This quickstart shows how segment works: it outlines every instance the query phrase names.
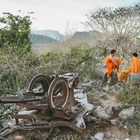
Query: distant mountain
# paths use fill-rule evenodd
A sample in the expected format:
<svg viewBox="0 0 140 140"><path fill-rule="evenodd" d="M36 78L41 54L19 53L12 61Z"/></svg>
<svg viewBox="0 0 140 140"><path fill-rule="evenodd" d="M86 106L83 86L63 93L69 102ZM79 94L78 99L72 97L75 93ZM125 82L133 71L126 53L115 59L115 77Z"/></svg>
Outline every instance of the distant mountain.
<svg viewBox="0 0 140 140"><path fill-rule="evenodd" d="M88 32L85 31L81 32L75 32L72 36L67 39L63 41L59 41L47 36L43 35L36 34L32 34L31 33L30 38L32 45L32 46L35 51L36 52L41 54L42 53L48 52L52 50L59 49L64 49L68 48L74 44L78 44L82 45L86 47L96 47L100 40L104 38L103 34L97 31L90 31ZM66 38L65 36L64 38Z"/></svg>
<svg viewBox="0 0 140 140"><path fill-rule="evenodd" d="M98 39L99 41L102 37L103 36L102 33L95 31L90 31L88 32L84 31L82 32L75 32L70 38L65 41L67 42L74 43L78 43L85 44L91 46L95 45Z"/></svg>
<svg viewBox="0 0 140 140"><path fill-rule="evenodd" d="M36 34L31 34L30 36L30 40L32 44L33 47L38 45L45 44L52 44L60 42L56 40L47 36L40 35Z"/></svg>
<svg viewBox="0 0 140 140"><path fill-rule="evenodd" d="M46 36L59 41L63 39L64 36L62 34L61 35L59 31L51 30L36 30L31 32L34 34L36 34Z"/></svg>

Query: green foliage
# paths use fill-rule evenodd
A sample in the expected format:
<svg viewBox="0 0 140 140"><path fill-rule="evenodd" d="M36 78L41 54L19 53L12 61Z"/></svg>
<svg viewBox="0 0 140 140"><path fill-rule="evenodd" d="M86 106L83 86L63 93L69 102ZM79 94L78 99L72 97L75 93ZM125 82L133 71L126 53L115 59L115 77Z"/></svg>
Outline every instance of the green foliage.
<svg viewBox="0 0 140 140"><path fill-rule="evenodd" d="M133 120L130 120L126 122L126 124L128 127L131 133L136 134L140 134L140 107L138 108L136 108L136 109Z"/></svg>
<svg viewBox="0 0 140 140"><path fill-rule="evenodd" d="M81 80L86 80L91 78L92 73L94 73L95 67L99 60L98 57L100 54L100 53L99 49L89 48L88 49L78 45L74 45L76 46L72 46L68 52L63 52L57 51L50 52L46 54L40 56L40 62L42 66L46 67L46 73L49 74L60 74L68 72L73 72L79 74Z"/></svg>
<svg viewBox="0 0 140 140"><path fill-rule="evenodd" d="M21 55L31 50L30 42L29 37L30 31L30 27L31 23L30 18L31 17L27 16L22 17L18 15L14 15L10 13L4 13L4 17L1 17L0 20L0 25L1 23L4 27L0 29L0 48L3 48L3 51L7 52L10 49L11 52L16 52L16 53Z"/></svg>
<svg viewBox="0 0 140 140"><path fill-rule="evenodd" d="M49 74L50 75L56 74L60 74L61 65L62 65L65 55L64 57L65 54L62 52L52 51L54 52L48 52L47 54L41 55L39 59L42 66L43 67L45 68L45 73Z"/></svg>
<svg viewBox="0 0 140 140"><path fill-rule="evenodd" d="M101 102L99 98L96 94L92 93L94 94L89 94L88 97L88 101L91 103L96 104L100 104Z"/></svg>
<svg viewBox="0 0 140 140"><path fill-rule="evenodd" d="M10 13L4 13L3 17L0 18L0 25L2 25L0 29L0 93L3 94L12 94L21 89L25 87L30 78L34 74L32 69L37 66L39 65L39 60L31 51L31 46L29 38L31 21L29 16L24 16L14 15Z"/></svg>
<svg viewBox="0 0 140 140"><path fill-rule="evenodd" d="M4 56L6 57L0 57L0 65L0 93L3 94L13 94L17 91L27 87L27 85L33 76L37 74L38 72L37 70L36 72L36 67L38 67L39 63L39 59L35 55L31 53L27 53L24 57L20 58L15 54L16 55L8 54ZM3 62L2 61L3 59Z"/></svg>
<svg viewBox="0 0 140 140"><path fill-rule="evenodd" d="M39 66L40 64L39 58L40 57L36 56L36 54L29 52L25 54L24 53L23 60L25 61L25 65L29 67L35 66Z"/></svg>
<svg viewBox="0 0 140 140"><path fill-rule="evenodd" d="M129 89L131 90L128 89L126 90L124 90L117 94L118 101L119 99L122 103L126 104L124 103L133 104L139 104L140 102L140 93L139 95L140 91L139 89Z"/></svg>
<svg viewBox="0 0 140 140"><path fill-rule="evenodd" d="M58 51L52 51L54 52L49 52L46 54L41 55L40 58L41 62L45 64L45 63L53 61L57 61L57 59L59 59L62 55L63 57L63 53Z"/></svg>
<svg viewBox="0 0 140 140"><path fill-rule="evenodd" d="M132 121L131 119L125 122L125 125L127 125L131 133L135 133L139 134L140 132L140 105L139 107L140 103L140 89L135 87L135 86L134 84L132 89L132 86L130 89L130 87L127 89L125 89L116 95L118 100L122 102L123 104L127 104L133 106L135 106L135 111L134 116ZM128 87L127 84L126 86Z"/></svg>

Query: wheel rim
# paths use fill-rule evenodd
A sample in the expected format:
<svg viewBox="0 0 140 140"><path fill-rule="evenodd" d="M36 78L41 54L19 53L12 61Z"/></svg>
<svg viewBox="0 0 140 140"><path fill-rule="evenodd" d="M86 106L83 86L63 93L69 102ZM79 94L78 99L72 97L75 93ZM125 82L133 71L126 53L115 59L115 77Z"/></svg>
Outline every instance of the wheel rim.
<svg viewBox="0 0 140 140"><path fill-rule="evenodd" d="M49 87L48 92L48 101L50 108L61 108L61 109L65 107L67 103L69 95L69 88L67 82L67 80L66 79L62 77L58 77L58 78L53 80Z"/></svg>
<svg viewBox="0 0 140 140"><path fill-rule="evenodd" d="M28 91L33 91L33 94L36 96L44 96L47 91L48 93L48 89L51 81L50 82L50 77L48 77L44 75L38 75L34 77L33 78L30 82L28 87Z"/></svg>

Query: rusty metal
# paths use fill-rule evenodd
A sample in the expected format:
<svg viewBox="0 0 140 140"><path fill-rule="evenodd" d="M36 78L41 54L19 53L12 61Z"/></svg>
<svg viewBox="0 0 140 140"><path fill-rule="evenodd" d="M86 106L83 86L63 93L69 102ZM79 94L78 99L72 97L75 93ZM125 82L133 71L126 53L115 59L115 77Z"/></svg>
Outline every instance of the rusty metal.
<svg viewBox="0 0 140 140"><path fill-rule="evenodd" d="M85 124L84 119L88 111L90 111L93 109L93 105L89 104L87 100L87 96L84 94L75 94L74 89L78 87L79 81L79 77L72 73L66 73L68 74L53 76L37 75L31 80L27 89L21 92L16 96L2 97L0 97L0 103L15 103L22 108L26 109L26 111L19 111L18 113L13 115L13 118L15 118L17 124L21 125L19 126L15 126L4 130L1 132L0 130L0 136L4 137L5 138L9 135L11 135L16 132L25 131L44 130L51 129L55 127L59 127L63 126L71 128L80 133L84 133L83 132L86 128ZM21 118L24 122L24 125L19 123ZM26 122L27 120L28 122L27 124Z"/></svg>
<svg viewBox="0 0 140 140"><path fill-rule="evenodd" d="M68 127L80 133L81 133L85 132L81 129L77 127L72 123L67 121L51 121L53 122L45 123L47 122L37 123L32 123L20 126L15 126L11 128L7 128L6 130L8 130L1 133L1 137L5 138L6 137L7 137L12 134L16 132L24 131L28 131L29 133L29 131L40 130L46 130L46 131L53 128L58 127Z"/></svg>
<svg viewBox="0 0 140 140"><path fill-rule="evenodd" d="M48 101L50 109L51 108L61 108L61 109L65 108L67 101L68 103L69 93L69 89L67 81L64 77L59 77L55 79L54 79L50 85L48 90L48 94L45 96L48 96Z"/></svg>
<svg viewBox="0 0 140 140"><path fill-rule="evenodd" d="M19 97L15 96L11 97L13 96L9 97L11 96L7 97L1 97L0 99L0 103L24 103L31 102L40 101L42 100L37 98L35 99L20 99Z"/></svg>
<svg viewBox="0 0 140 140"><path fill-rule="evenodd" d="M31 80L27 89L27 91L31 91L29 92L33 91L33 95L36 96L44 96L47 91L48 93L48 89L51 83L54 78L53 76L49 77L51 76L40 75L42 74L35 76L34 76L32 80Z"/></svg>

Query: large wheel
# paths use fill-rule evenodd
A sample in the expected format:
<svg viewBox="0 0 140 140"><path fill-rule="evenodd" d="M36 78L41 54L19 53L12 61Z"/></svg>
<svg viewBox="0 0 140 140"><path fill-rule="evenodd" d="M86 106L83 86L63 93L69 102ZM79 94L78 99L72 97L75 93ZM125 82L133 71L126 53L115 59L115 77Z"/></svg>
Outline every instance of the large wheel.
<svg viewBox="0 0 140 140"><path fill-rule="evenodd" d="M58 78L53 80L49 87L48 92L48 99L49 107L52 108L56 108L61 109L59 108L63 109L66 105L68 100L69 94L69 89L68 84L66 79L62 77L58 77Z"/></svg>
<svg viewBox="0 0 140 140"><path fill-rule="evenodd" d="M47 76L43 75L38 75L34 77L33 78L30 82L28 87L28 91L33 91L34 95L37 96L44 96L47 91L48 93L48 89L51 82L51 78Z"/></svg>

